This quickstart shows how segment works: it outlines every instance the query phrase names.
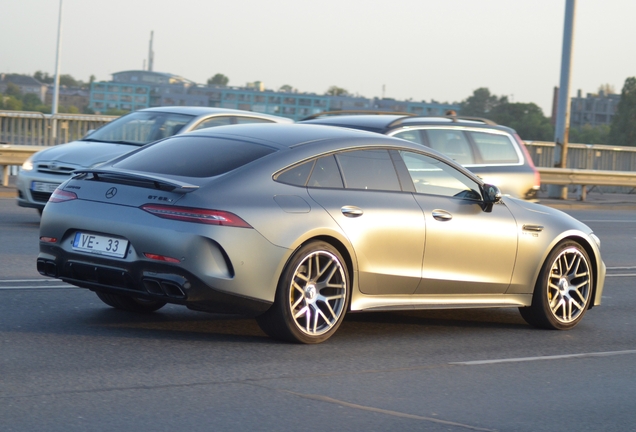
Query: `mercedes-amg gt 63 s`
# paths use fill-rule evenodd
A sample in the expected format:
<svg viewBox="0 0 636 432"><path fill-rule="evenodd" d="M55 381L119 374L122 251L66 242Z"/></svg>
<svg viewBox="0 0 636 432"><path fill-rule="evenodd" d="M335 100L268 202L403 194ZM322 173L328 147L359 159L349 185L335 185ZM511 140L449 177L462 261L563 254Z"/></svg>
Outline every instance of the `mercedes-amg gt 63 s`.
<svg viewBox="0 0 636 432"><path fill-rule="evenodd" d="M333 336L347 312L395 310L516 307L529 324L547 329L570 329L580 321L588 309L601 303L605 274L599 240L586 225L557 210L507 196L441 153L408 141L359 130L307 124L249 124L209 128L163 139L93 168L79 169L55 190L42 213L38 272L93 291L106 305L131 312L153 312L168 303L183 305L194 310L252 315L267 335L292 342L319 343Z"/></svg>

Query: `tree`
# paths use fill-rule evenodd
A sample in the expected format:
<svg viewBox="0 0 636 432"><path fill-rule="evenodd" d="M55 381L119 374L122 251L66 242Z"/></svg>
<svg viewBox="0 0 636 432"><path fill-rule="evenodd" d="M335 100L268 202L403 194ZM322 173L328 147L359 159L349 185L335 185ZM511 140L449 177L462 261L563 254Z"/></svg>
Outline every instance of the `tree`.
<svg viewBox="0 0 636 432"><path fill-rule="evenodd" d="M279 89L280 92L293 92L294 90L294 88L290 85L284 84L286 85L282 85Z"/></svg>
<svg viewBox="0 0 636 432"><path fill-rule="evenodd" d="M28 93L23 96L22 100L23 104L23 110L28 111L36 111L36 108L40 105L42 105L42 102L38 96L32 93Z"/></svg>
<svg viewBox="0 0 636 432"><path fill-rule="evenodd" d="M42 83L47 84L52 84L54 80L54 76L50 76L48 73L44 73L41 71L36 71L33 76L35 79Z"/></svg>
<svg viewBox="0 0 636 432"><path fill-rule="evenodd" d="M610 126L605 124L596 126L593 126L589 124L586 124L579 128L571 128L569 131L569 143L592 144L605 144L608 142L608 138L610 131Z"/></svg>
<svg viewBox="0 0 636 432"><path fill-rule="evenodd" d="M22 101L14 96L8 96L3 98L4 99L3 104L3 109L8 110L21 111L23 105Z"/></svg>
<svg viewBox="0 0 636 432"><path fill-rule="evenodd" d="M334 85L335 86L331 86L326 92L326 95L335 96L348 96L349 92L345 89Z"/></svg>
<svg viewBox="0 0 636 432"><path fill-rule="evenodd" d="M608 141L608 145L619 146L636 146L636 77L628 77L625 82L621 94L621 98L618 104L616 112L612 120Z"/></svg>
<svg viewBox="0 0 636 432"><path fill-rule="evenodd" d="M10 82L9 82L5 91L6 96L12 96L16 98L17 99L21 99L22 97L22 93L20 87L14 83Z"/></svg>
<svg viewBox="0 0 636 432"><path fill-rule="evenodd" d="M503 103L500 98L500 103L493 107L488 114L488 117L497 123L513 128L524 140L551 141L554 136L554 129L548 118L544 116L542 109L534 103L508 103L506 99Z"/></svg>
<svg viewBox="0 0 636 432"><path fill-rule="evenodd" d="M609 84L604 84L600 86L599 87L598 91L599 93L604 92L606 95L611 94L615 94L615 89L613 85Z"/></svg>
<svg viewBox="0 0 636 432"><path fill-rule="evenodd" d="M61 74L60 77L59 82L60 86L72 87L76 87L80 86L80 82L73 78L71 75L67 74Z"/></svg>
<svg viewBox="0 0 636 432"><path fill-rule="evenodd" d="M229 78L221 73L217 73L212 77L207 80L207 85L209 86L216 85L223 86L227 86L229 82Z"/></svg>
<svg viewBox="0 0 636 432"><path fill-rule="evenodd" d="M460 108L461 115L467 116L484 117L489 117L489 113L498 105L508 103L508 100L506 96L497 97L496 95L491 95L489 89L484 87L474 90L473 95L460 103L461 109Z"/></svg>

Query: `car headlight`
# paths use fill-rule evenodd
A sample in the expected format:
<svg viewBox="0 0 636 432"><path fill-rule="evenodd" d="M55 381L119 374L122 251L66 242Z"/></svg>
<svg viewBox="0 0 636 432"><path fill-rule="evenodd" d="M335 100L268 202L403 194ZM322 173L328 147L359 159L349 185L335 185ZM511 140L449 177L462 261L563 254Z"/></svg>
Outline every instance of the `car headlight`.
<svg viewBox="0 0 636 432"><path fill-rule="evenodd" d="M601 246L601 242L600 240L595 234L591 233L590 236L594 241L599 249L600 251Z"/></svg>
<svg viewBox="0 0 636 432"><path fill-rule="evenodd" d="M32 171L34 166L33 165L32 158L30 157L22 164L21 169L25 171Z"/></svg>

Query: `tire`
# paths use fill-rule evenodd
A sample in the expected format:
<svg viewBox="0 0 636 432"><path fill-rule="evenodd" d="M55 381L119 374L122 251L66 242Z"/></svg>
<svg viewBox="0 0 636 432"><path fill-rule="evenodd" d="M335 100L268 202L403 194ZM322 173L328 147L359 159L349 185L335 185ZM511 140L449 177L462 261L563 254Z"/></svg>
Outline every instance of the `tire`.
<svg viewBox="0 0 636 432"><path fill-rule="evenodd" d="M141 313L148 313L156 311L166 305L166 302L155 300L149 300L121 295L101 292L96 292L97 296L106 304L114 308L130 312Z"/></svg>
<svg viewBox="0 0 636 432"><path fill-rule="evenodd" d="M322 241L314 241L303 246L295 252L283 271L278 285L274 303L268 311L256 318L259 325L263 331L273 338L292 342L310 344L321 343L333 335L341 324L347 311L350 297L350 280L347 267L340 253L331 245Z"/></svg>
<svg viewBox="0 0 636 432"><path fill-rule="evenodd" d="M589 306L592 298L593 288L593 271L589 257L581 245L573 241L566 241L556 246L544 263L536 283L531 306L519 308L521 315L527 323L540 328L562 330L567 330L572 328L580 322Z"/></svg>

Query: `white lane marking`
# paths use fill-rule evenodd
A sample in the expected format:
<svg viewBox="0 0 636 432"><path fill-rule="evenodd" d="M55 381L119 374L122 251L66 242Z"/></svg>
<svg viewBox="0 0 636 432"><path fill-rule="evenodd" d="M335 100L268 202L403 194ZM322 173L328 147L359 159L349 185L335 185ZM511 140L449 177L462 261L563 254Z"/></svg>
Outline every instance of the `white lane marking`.
<svg viewBox="0 0 636 432"><path fill-rule="evenodd" d="M580 220L585 223L591 222L602 223L616 223L614 222L623 223L635 223L636 221L636 220Z"/></svg>
<svg viewBox="0 0 636 432"><path fill-rule="evenodd" d="M347 407L382 414L403 418L425 421L477 431L494 432L494 430L474 426L445 420L400 412L351 403L321 395L307 394L299 393L287 390L280 390L280 391L303 398Z"/></svg>
<svg viewBox="0 0 636 432"><path fill-rule="evenodd" d="M622 267L618 266L620 267L607 267L607 270L623 270L636 269L636 266L626 266Z"/></svg>
<svg viewBox="0 0 636 432"><path fill-rule="evenodd" d="M577 358L600 357L614 356L619 355L636 354L636 350L627 350L623 351L600 352L594 353L585 353L564 355L546 356L532 357L516 358L474 361L460 362L450 362L451 365L479 365L490 364L507 363L522 362L546 360L553 360Z"/></svg>
<svg viewBox="0 0 636 432"><path fill-rule="evenodd" d="M634 274L606 274L606 277L632 277L636 276L636 273L632 273Z"/></svg>
<svg viewBox="0 0 636 432"><path fill-rule="evenodd" d="M73 289L78 288L78 287L71 285L53 285L51 286L0 286L0 291L3 290L21 290L30 289L35 290L39 289L43 290L50 289L56 288L54 289L59 289L63 288L68 289Z"/></svg>
<svg viewBox="0 0 636 432"><path fill-rule="evenodd" d="M59 281L55 279L19 279L17 280L0 280L0 284L3 283L22 283L33 282L54 283L52 282L58 283Z"/></svg>

